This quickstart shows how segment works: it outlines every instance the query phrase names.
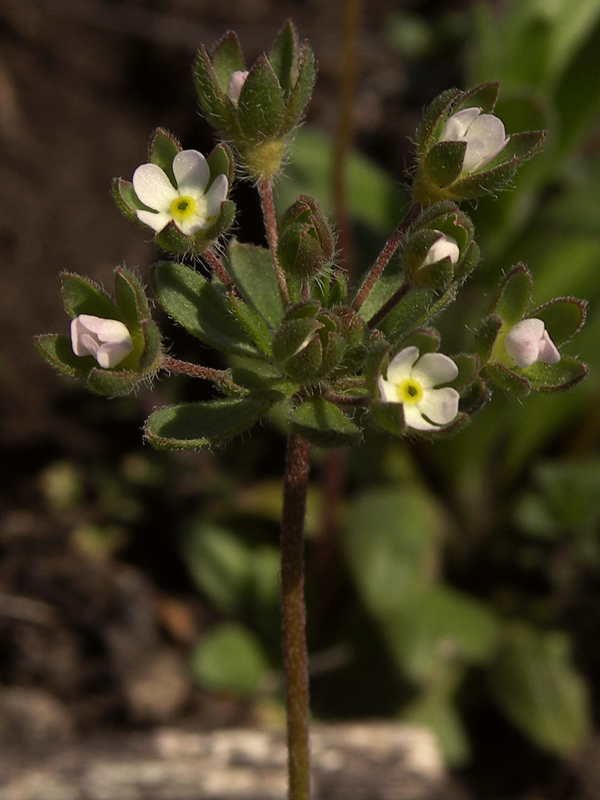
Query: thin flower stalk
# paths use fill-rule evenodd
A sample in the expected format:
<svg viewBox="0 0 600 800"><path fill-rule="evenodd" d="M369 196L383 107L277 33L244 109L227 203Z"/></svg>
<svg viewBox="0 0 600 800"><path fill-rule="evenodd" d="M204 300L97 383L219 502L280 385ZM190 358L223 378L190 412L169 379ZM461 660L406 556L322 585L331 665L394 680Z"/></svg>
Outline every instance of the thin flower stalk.
<svg viewBox="0 0 600 800"><path fill-rule="evenodd" d="M272 182L270 179L258 180L257 185L260 197L267 238L280 294L282 300L285 305L289 305L290 299L285 274L279 262L277 253L278 243L277 223L275 213L272 189Z"/></svg>

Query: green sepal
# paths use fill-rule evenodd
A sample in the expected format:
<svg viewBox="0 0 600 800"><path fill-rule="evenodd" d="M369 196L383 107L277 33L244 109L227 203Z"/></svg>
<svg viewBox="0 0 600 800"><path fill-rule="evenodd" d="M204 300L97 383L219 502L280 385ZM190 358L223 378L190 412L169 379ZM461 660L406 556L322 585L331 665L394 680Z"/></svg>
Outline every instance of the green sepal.
<svg viewBox="0 0 600 800"><path fill-rule="evenodd" d="M364 361L364 371L365 383L367 390L371 397L379 399L380 395L378 384L378 380L385 370L389 359L390 345L385 339L378 339L369 346Z"/></svg>
<svg viewBox="0 0 600 800"><path fill-rule="evenodd" d="M338 366L346 350L346 341L340 334L334 331L329 331L325 334L320 336L323 349L322 362L319 372L320 377L327 375L331 372Z"/></svg>
<svg viewBox="0 0 600 800"><path fill-rule="evenodd" d="M511 327L521 320L530 304L533 285L533 279L531 273L525 265L521 263L511 269L502 282L490 310L501 318L504 324Z"/></svg>
<svg viewBox="0 0 600 800"><path fill-rule="evenodd" d="M439 348L441 337L438 331L433 328L419 328L412 331L401 344L394 347L393 356L402 349L411 346L416 346L421 356L426 353L436 352Z"/></svg>
<svg viewBox="0 0 600 800"><path fill-rule="evenodd" d="M141 377L136 371L116 371L103 369L95 367L89 373L87 380L87 386L93 393L111 397L124 396L136 390L141 382Z"/></svg>
<svg viewBox="0 0 600 800"><path fill-rule="evenodd" d="M355 445L362 439L361 429L352 422L337 406L321 397L316 396L309 398L291 412L288 417L292 430L313 444L327 448L343 447Z"/></svg>
<svg viewBox="0 0 600 800"><path fill-rule="evenodd" d="M250 70L241 90L237 110L237 115L244 143L259 143L267 139L276 138L280 132L283 116L283 100L282 91L277 78L266 56L262 54Z"/></svg>
<svg viewBox="0 0 600 800"><path fill-rule="evenodd" d="M547 364L539 362L519 371L528 379L532 390L547 393L570 388L588 375L588 366L574 357L562 356L560 362L553 364Z"/></svg>
<svg viewBox="0 0 600 800"><path fill-rule="evenodd" d="M478 375L480 366L479 358L473 353L459 354L451 357L459 369L458 375L449 385L454 388L462 394L476 379Z"/></svg>
<svg viewBox="0 0 600 800"><path fill-rule="evenodd" d="M502 319L496 314L491 314L483 320L479 330L475 338L475 349L482 363L485 364L490 360L494 346L503 324Z"/></svg>
<svg viewBox="0 0 600 800"><path fill-rule="evenodd" d="M224 95L226 95L228 84L233 72L246 70L243 53L237 36L234 31L228 31L217 44L213 50L211 59L213 71L219 86Z"/></svg>
<svg viewBox="0 0 600 800"><path fill-rule="evenodd" d="M206 158L210 171L210 177L207 186L207 191L218 175L225 174L229 186L231 186L234 174L234 169L235 161L232 149L225 143L219 143Z"/></svg>
<svg viewBox="0 0 600 800"><path fill-rule="evenodd" d="M243 355L258 355L256 349L248 340L247 335L231 315L227 306L224 290L219 285L210 283L191 268L180 264L168 262L160 262L152 269L151 278L153 290L159 302L170 317L203 342L218 349Z"/></svg>
<svg viewBox="0 0 600 800"><path fill-rule="evenodd" d="M459 261L454 267L454 277L456 281L460 283L464 281L478 265L480 260L480 249L476 242L471 241L464 250Z"/></svg>
<svg viewBox="0 0 600 800"><path fill-rule="evenodd" d="M34 337L34 343L38 351L45 361L62 373L75 377L86 377L97 362L91 355L82 357L76 356L72 348L70 336L56 334L45 334Z"/></svg>
<svg viewBox="0 0 600 800"><path fill-rule="evenodd" d="M531 389L530 381L525 377L516 373L498 362L491 362L484 367L482 371L484 377L497 386L510 393L513 393L520 397L525 397L530 393Z"/></svg>
<svg viewBox="0 0 600 800"><path fill-rule="evenodd" d="M240 398L225 398L209 401L183 404L161 408L153 412L147 420L144 427L144 434L147 441L153 446L160 449L198 449L221 444L247 429L260 419L282 396L277 392L259 392Z"/></svg>
<svg viewBox="0 0 600 800"><path fill-rule="evenodd" d="M143 287L136 275L125 267L116 267L115 272L115 299L121 314L121 318L131 334L132 338L140 335L143 321L150 318L150 311L146 295Z"/></svg>
<svg viewBox="0 0 600 800"><path fill-rule="evenodd" d="M250 244L241 244L235 240L230 243L223 260L225 269L248 303L254 307L272 329L277 328L283 317L283 307L271 256L269 250Z"/></svg>
<svg viewBox="0 0 600 800"><path fill-rule="evenodd" d="M314 383L317 378L321 375L323 367L323 344L319 336L315 336L307 345L285 362L282 366L285 372L291 379L300 383Z"/></svg>
<svg viewBox="0 0 600 800"><path fill-rule="evenodd" d="M504 149L490 162L484 165L481 170L457 181L445 190L448 194L458 199L473 199L502 189L510 182L520 165L532 157L541 146L546 136L545 131L531 131L512 135Z"/></svg>
<svg viewBox="0 0 600 800"><path fill-rule="evenodd" d="M323 324L314 318L304 318L285 320L275 335L273 343L273 354L275 359L283 366L289 359L293 357L306 347L308 342L313 339L317 331L323 327Z"/></svg>
<svg viewBox="0 0 600 800"><path fill-rule="evenodd" d="M288 97L285 105L282 129L286 133L301 121L312 94L316 78L316 63L314 54L307 42L302 42L298 62L298 77Z"/></svg>
<svg viewBox="0 0 600 800"><path fill-rule="evenodd" d="M158 165L167 175L175 188L176 185L175 176L173 170L173 161L175 157L182 149L180 143L174 136L164 129L158 128L154 132L150 141L148 154L149 162Z"/></svg>
<svg viewBox="0 0 600 800"><path fill-rule="evenodd" d="M278 243L278 255L280 263L285 272L302 279L311 279L321 272L326 263L326 259L323 253L315 228L309 224L297 223L286 228Z"/></svg>
<svg viewBox="0 0 600 800"><path fill-rule="evenodd" d="M139 359L138 368L147 375L155 372L159 369L162 351L162 341L160 332L158 327L152 320L145 320L142 324L142 333L144 344L144 348Z"/></svg>
<svg viewBox="0 0 600 800"><path fill-rule="evenodd" d="M239 131L235 118L235 108L220 86L205 48L201 45L195 60L193 68L193 77L201 109L208 121L221 133L231 138Z"/></svg>
<svg viewBox="0 0 600 800"><path fill-rule="evenodd" d="M452 107L452 115L467 108L476 107L480 108L483 113L488 114L492 113L498 97L500 86L500 81L493 81L478 86L464 93L459 103Z"/></svg>
<svg viewBox="0 0 600 800"><path fill-rule="evenodd" d="M221 203L219 213L208 228L202 229L189 236L182 233L173 220L167 226L155 234L154 239L155 243L164 250L179 254L194 252L200 254L216 239L227 231L232 225L235 218L236 206L231 200L226 199Z"/></svg>
<svg viewBox="0 0 600 800"><path fill-rule="evenodd" d="M461 391L461 405L467 414L472 415L479 411L492 396L492 392L485 381L481 377L477 376L473 382Z"/></svg>
<svg viewBox="0 0 600 800"><path fill-rule="evenodd" d="M298 61L299 43L296 28L289 19L278 33L268 57L269 61L283 91L284 99L288 96L298 77Z"/></svg>
<svg viewBox="0 0 600 800"><path fill-rule="evenodd" d="M82 276L72 273L62 272L61 277L61 295L64 307L67 313L72 318L85 314L107 319L120 319L119 310L111 298L94 282Z"/></svg>
<svg viewBox="0 0 600 800"><path fill-rule="evenodd" d="M445 91L436 98L432 102L425 111L417 131L417 146L419 155L425 154L429 148L431 142L436 140L440 132L448 111L452 105L463 94L458 88L454 88Z"/></svg>
<svg viewBox="0 0 600 800"><path fill-rule="evenodd" d="M395 436L401 436L407 433L407 429L405 424L402 403L392 403L377 399L372 402L370 408L373 417L381 429Z"/></svg>
<svg viewBox="0 0 600 800"><path fill-rule="evenodd" d="M272 334L262 316L253 308L242 300L230 294L226 300L228 308L235 319L258 348L267 356L271 355L272 347Z"/></svg>
<svg viewBox="0 0 600 800"><path fill-rule="evenodd" d="M424 170L427 181L441 188L447 187L454 183L461 174L467 145L466 141L445 141L436 143L427 154L424 165Z"/></svg>
<svg viewBox="0 0 600 800"><path fill-rule="evenodd" d="M143 225L138 218L136 214L136 210L151 210L138 199L133 187L132 183L121 178L114 178L112 182L111 187L113 198L121 212L131 221L138 223L139 225Z"/></svg>
<svg viewBox="0 0 600 800"><path fill-rule="evenodd" d="M540 318L543 322L553 343L558 346L570 341L575 334L580 330L585 321L587 309L587 302L571 297L563 297L554 299L530 311L527 316L531 318Z"/></svg>

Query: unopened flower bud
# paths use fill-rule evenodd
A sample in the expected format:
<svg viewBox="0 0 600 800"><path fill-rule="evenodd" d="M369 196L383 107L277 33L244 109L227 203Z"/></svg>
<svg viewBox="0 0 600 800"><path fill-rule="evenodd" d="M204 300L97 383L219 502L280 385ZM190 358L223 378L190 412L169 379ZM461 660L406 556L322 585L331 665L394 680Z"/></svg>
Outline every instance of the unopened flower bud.
<svg viewBox="0 0 600 800"><path fill-rule="evenodd" d="M503 123L497 116L482 113L480 108L473 107L462 110L450 116L444 125L438 141L463 141L467 144L461 171L469 173L476 171L488 163L505 147L509 140Z"/></svg>
<svg viewBox="0 0 600 800"><path fill-rule="evenodd" d="M238 104L239 99L242 88L248 76L249 71L236 70L232 74L228 83L226 91L229 98L235 106Z"/></svg>
<svg viewBox="0 0 600 800"><path fill-rule="evenodd" d="M511 361L518 367L528 367L538 362L549 364L557 364L560 360L560 353L550 338L541 319L532 318L522 320L511 328L504 339L504 348Z"/></svg>
<svg viewBox="0 0 600 800"><path fill-rule="evenodd" d="M440 232L439 237L429 249L423 261L421 266L427 266L438 262L445 258L449 258L452 264L456 264L460 257L460 249L456 240L452 237Z"/></svg>
<svg viewBox="0 0 600 800"><path fill-rule="evenodd" d="M101 318L90 315L82 314L72 320L70 329L72 349L76 356L92 355L102 369L111 369L122 361L133 349L131 336L126 326L118 320Z"/></svg>

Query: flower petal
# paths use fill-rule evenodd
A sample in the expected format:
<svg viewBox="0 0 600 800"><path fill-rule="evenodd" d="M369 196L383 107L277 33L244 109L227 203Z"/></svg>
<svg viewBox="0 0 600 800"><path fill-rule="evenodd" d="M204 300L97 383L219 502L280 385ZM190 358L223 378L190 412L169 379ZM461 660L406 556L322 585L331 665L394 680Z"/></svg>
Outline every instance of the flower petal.
<svg viewBox="0 0 600 800"><path fill-rule="evenodd" d="M451 422L457 416L460 396L456 390L450 387L446 387L439 389L431 389L425 392L417 406L420 412L433 422L439 425L445 425Z"/></svg>
<svg viewBox="0 0 600 800"><path fill-rule="evenodd" d="M481 114L481 109L477 107L472 107L464 109L450 116L444 125L438 141L459 141L463 140L466 132L475 119Z"/></svg>
<svg viewBox="0 0 600 800"><path fill-rule="evenodd" d="M219 174L215 179L210 188L206 193L205 197L206 203L206 214L207 218L214 217L219 213L221 204L226 198L228 190L228 181L225 174Z"/></svg>
<svg viewBox="0 0 600 800"><path fill-rule="evenodd" d="M204 156L197 150L190 149L181 151L173 158L173 170L176 180L179 194L185 194L195 189L204 192L210 176L210 169Z"/></svg>
<svg viewBox="0 0 600 800"><path fill-rule="evenodd" d="M494 158L504 147L508 141L503 122L496 116L489 114L481 114L469 127L464 138L467 142L467 146L463 163L463 170L469 172L479 169Z"/></svg>
<svg viewBox="0 0 600 800"><path fill-rule="evenodd" d="M131 352L132 348L131 342L109 342L100 346L95 356L100 367L106 369L110 369L118 364Z"/></svg>
<svg viewBox="0 0 600 800"><path fill-rule="evenodd" d="M452 359L441 353L425 353L415 365L410 376L420 383L424 390L453 380L458 376L458 367Z"/></svg>
<svg viewBox="0 0 600 800"><path fill-rule="evenodd" d="M447 257L449 258L452 264L456 264L460 257L460 249L457 242L454 238L439 231L439 237L429 249L422 263L422 266L433 264Z"/></svg>
<svg viewBox="0 0 600 800"><path fill-rule="evenodd" d="M159 212L155 212L143 210L137 210L136 215L140 221L154 230L154 231L159 232L165 228L172 218L169 213L163 211Z"/></svg>
<svg viewBox="0 0 600 800"><path fill-rule="evenodd" d="M411 346L401 350L390 362L387 371L387 380L393 384L397 384L406 378L410 377L412 368L419 356L419 349L415 346Z"/></svg>
<svg viewBox="0 0 600 800"><path fill-rule="evenodd" d="M423 417L417 405L413 405L403 404L403 413L406 426L418 430L437 430L438 426L430 423Z"/></svg>
<svg viewBox="0 0 600 800"><path fill-rule="evenodd" d="M131 340L129 331L125 324L118 320L102 318L91 315L82 314L77 318L81 326L96 336L100 342L115 341L124 341Z"/></svg>
<svg viewBox="0 0 600 800"><path fill-rule="evenodd" d="M134 190L139 200L150 208L160 212L168 211L171 201L177 196L177 192L165 172L156 164L148 163L140 166L134 172L132 181Z"/></svg>
<svg viewBox="0 0 600 800"><path fill-rule="evenodd" d="M544 334L545 328L543 321L536 318L522 320L512 327L506 335L504 342L504 347L506 352L513 363L520 367L526 367L530 366L538 360L540 349L540 342Z"/></svg>
<svg viewBox="0 0 600 800"><path fill-rule="evenodd" d="M398 403L399 401L397 387L396 385L387 381L381 377L378 378L378 386L382 399L386 402L393 402Z"/></svg>
<svg viewBox="0 0 600 800"><path fill-rule="evenodd" d="M561 358L560 353L550 338L548 333L545 329L540 343L538 359L541 363L554 364L559 362Z"/></svg>

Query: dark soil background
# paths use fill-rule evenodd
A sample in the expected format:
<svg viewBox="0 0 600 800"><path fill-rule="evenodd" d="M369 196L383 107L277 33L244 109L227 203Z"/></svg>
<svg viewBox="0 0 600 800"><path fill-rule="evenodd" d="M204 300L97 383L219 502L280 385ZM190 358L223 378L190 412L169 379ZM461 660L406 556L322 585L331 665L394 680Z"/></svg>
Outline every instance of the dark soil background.
<svg viewBox="0 0 600 800"><path fill-rule="evenodd" d="M57 377L36 353L31 340L36 333L68 331L58 292L58 274L63 270L82 273L111 289L113 267L124 262L144 272L157 255L150 239L119 215L108 190L113 176L129 177L144 160L149 134L158 125L173 131L187 148L210 149L212 134L198 114L189 67L199 43L213 44L230 28L237 30L250 64L290 16L315 50L321 71L308 122L330 132L335 124L340 5L336 0L228 0L0 0L0 448L0 747L21 742L25 747L71 738L74 732L180 722L208 727L249 720L244 704L193 690L183 662L186 650L213 615L198 599L167 534L169 518L194 502L195 481L222 480L224 466L210 455L192 454L179 459L175 468L159 456L146 462L139 432L145 414L168 388L124 401L99 400ZM427 64L404 60L383 34L389 13L407 9L428 20L466 9L468 2L369 0L359 41L356 141L401 183L409 156L409 140L423 105L442 89L460 82L466 43L459 24L456 35L442 38ZM574 768L531 753L530 759L501 796L529 798L594 798L594 752ZM480 798L497 797L498 776L510 768L493 752L496 732L509 759L528 746L501 730L481 737L480 760L461 778ZM257 202L250 185L235 189L242 217L238 233L241 240L261 241ZM90 557L90 535L84 548L73 547L72 532L108 523L116 538L100 557ZM264 470L276 475L282 462L282 443L275 439L261 457ZM244 445L231 458L244 470Z"/></svg>

